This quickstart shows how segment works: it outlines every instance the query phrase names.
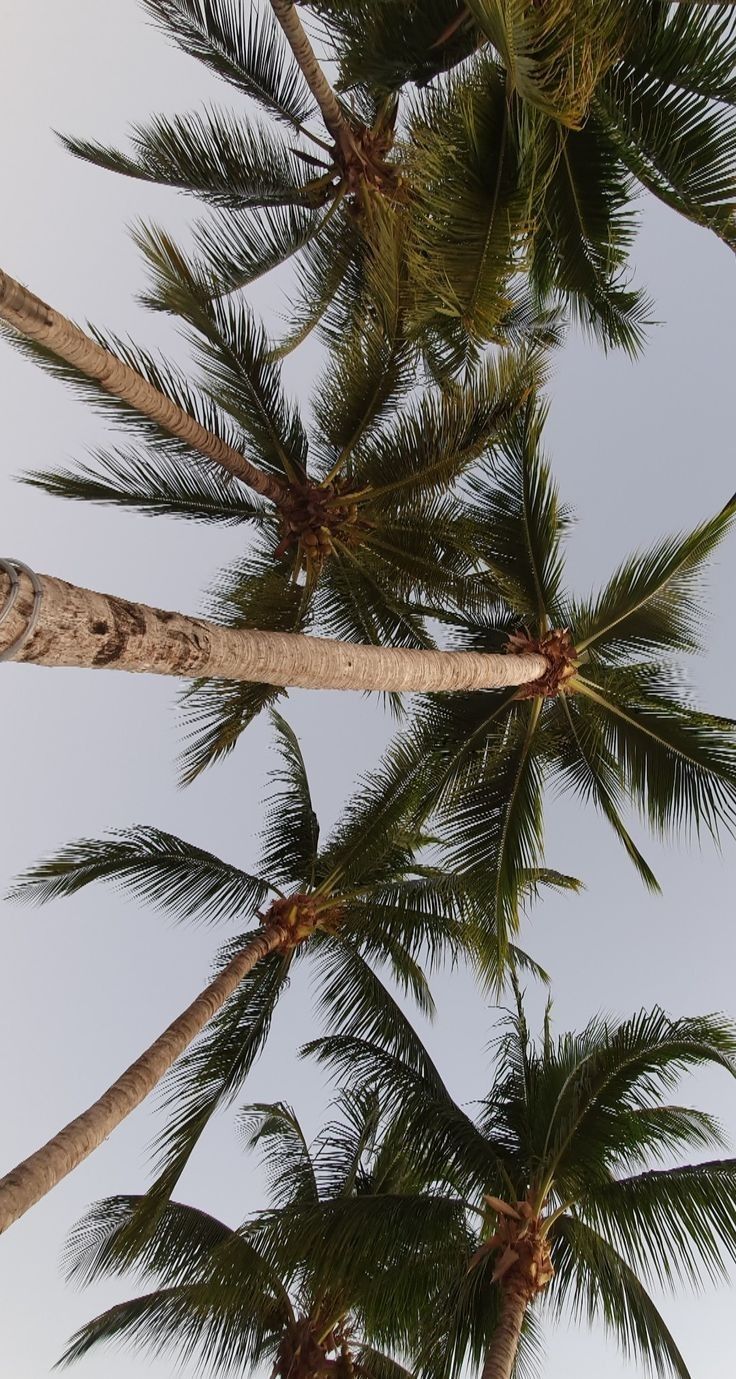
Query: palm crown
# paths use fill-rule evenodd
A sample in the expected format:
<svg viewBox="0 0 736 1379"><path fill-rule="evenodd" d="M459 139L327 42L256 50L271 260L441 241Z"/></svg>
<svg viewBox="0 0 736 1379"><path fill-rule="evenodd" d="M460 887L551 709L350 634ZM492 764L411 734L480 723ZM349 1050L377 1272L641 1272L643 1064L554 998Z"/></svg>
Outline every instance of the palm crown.
<svg viewBox="0 0 736 1379"><path fill-rule="evenodd" d="M135 1232L142 1198L116 1197L97 1203L74 1230L66 1252L70 1277L88 1281L131 1269L156 1282L156 1289L109 1309L81 1329L70 1343L63 1360L75 1360L103 1341L133 1342L154 1351L169 1350L186 1359L197 1353L221 1373L239 1373L266 1360L279 1379L353 1379L404 1379L408 1372L372 1346L362 1334L360 1312L354 1292L335 1282L326 1294L307 1254L284 1265L269 1252L256 1215L235 1230L194 1208L172 1201L166 1204L151 1231ZM335 1106L336 1113L310 1146L293 1109L281 1103L246 1107L239 1117L250 1146L262 1149L270 1184L270 1225L282 1220L286 1231L293 1211L412 1190L413 1178L398 1137L382 1135L379 1099L373 1090L363 1093L342 1093Z"/></svg>
<svg viewBox="0 0 736 1379"><path fill-rule="evenodd" d="M411 790L388 797L382 771L365 778L325 844L321 844L303 759L293 732L278 715L273 716L282 759L267 816L261 869L250 874L177 837L147 826L120 830L109 839L81 840L28 870L17 880L15 896L39 902L74 894L95 880L109 881L184 921L219 923L251 917L283 930L283 941L247 975L198 1040L175 1064L163 1089L172 1114L158 1141L159 1176L153 1199L169 1194L213 1114L236 1095L267 1038L274 1012L299 960L308 955L315 973L318 1006L333 1027L394 1041L396 1049L408 1053L417 1043L411 1024L377 970L384 966L396 984L430 1017L434 1007L423 966L466 953L488 983L498 979L490 919L452 876L417 862L405 819L412 802ZM229 938L217 957L218 972L259 933L258 927ZM540 869L526 877L527 892L544 884L576 888L576 880ZM514 952L518 961L540 971L523 953Z"/></svg>
<svg viewBox="0 0 736 1379"><path fill-rule="evenodd" d="M736 799L733 721L697 709L684 683L682 656L702 648L704 617L698 592L704 564L733 522L734 503L687 534L664 539L624 562L596 597L581 600L564 592L562 541L571 516L561 504L541 448L544 409L531 399L506 429L502 446L466 478L479 547L484 549L489 575L489 604L484 616L435 610L451 628L455 644L478 651L543 650L551 663L547 678L517 689L425 697L419 704L402 746L423 781L423 810L438 815L448 866L470 878L495 916L500 944L517 928L516 880L537 863L543 841L543 792L546 787L563 788L596 805L616 833L645 883L654 890L658 883L627 828L621 811L626 803L640 811L656 833L717 830L733 824Z"/></svg>
<svg viewBox="0 0 736 1379"><path fill-rule="evenodd" d="M670 1103L669 1096L683 1071L715 1064L735 1074L736 1030L722 1017L670 1019L657 1008L620 1023L598 1016L583 1031L553 1038L547 1017L543 1042L532 1043L520 1001L497 1044L493 1083L473 1118L454 1101L426 1052L415 1064L365 1041L336 1037L318 1041L312 1048L342 1076L380 1086L386 1105L393 1109L419 1175L443 1190L434 1199L437 1213L455 1203L456 1227L446 1230L445 1278L420 1312L417 1368L434 1379L459 1373L466 1360L493 1376L508 1375L521 1332L522 1351L537 1340L536 1315L540 1310L554 1317L571 1312L605 1324L626 1352L658 1372L688 1378L688 1368L646 1287L651 1282L670 1286L724 1277L726 1260L736 1260L736 1159L682 1164L680 1155L723 1146L722 1131L709 1114ZM364 1216L361 1230L350 1231L352 1271L388 1249L385 1217L374 1232ZM416 1260L422 1260L421 1230L427 1230L421 1271L427 1276L439 1252L431 1207L416 1198ZM329 1268L330 1213L324 1224L305 1216L303 1229L315 1260ZM471 1221L465 1242L460 1233L464 1220Z"/></svg>
<svg viewBox="0 0 736 1379"><path fill-rule="evenodd" d="M410 393L406 354L399 337L389 338L380 323L370 322L345 340L316 387L309 428L283 389L280 364L267 358L265 335L243 303L201 303L192 298L186 310L199 378L187 380L134 346L110 340L114 349L165 395L183 402L188 412L250 456L277 485L277 500L266 503L237 479L219 472L192 449L161 435L159 428L34 343L15 336L16 346L78 388L114 421L139 435L138 443L96 453L93 464L32 474L25 480L51 494L201 522L243 525L256 533L249 552L219 576L209 598L208 614L226 625L281 632L311 630L353 641L382 645L432 647L432 636L415 606L418 594L431 601L472 599L475 552L461 503L451 490L460 475L486 450L543 372L536 347L485 362L466 386L445 394L436 388ZM212 681L196 683L184 697L190 741L184 760L184 778L190 780L210 762L230 751L253 716L280 695L273 687Z"/></svg>
<svg viewBox="0 0 736 1379"><path fill-rule="evenodd" d="M627 285L629 254L637 222L635 200L642 187L697 224L710 228L733 247L736 243L736 124L733 117L736 28L731 7L616 0L599 3L559 0L541 5L496 4L494 0L425 0L409 7L401 0L313 0L309 7L322 16L348 90L357 82L396 92L408 81L433 84L414 105L408 176L416 196L418 274L457 324L482 337L494 309L504 257L511 251L528 266L537 292L563 296L579 319L607 342L637 349L650 308L645 298ZM461 63L452 76L432 79Z"/></svg>

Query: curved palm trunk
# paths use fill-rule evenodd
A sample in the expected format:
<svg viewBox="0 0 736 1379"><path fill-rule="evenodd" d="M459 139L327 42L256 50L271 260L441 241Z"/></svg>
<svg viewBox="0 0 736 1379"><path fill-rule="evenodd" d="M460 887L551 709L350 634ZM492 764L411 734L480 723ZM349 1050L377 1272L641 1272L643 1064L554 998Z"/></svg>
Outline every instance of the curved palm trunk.
<svg viewBox="0 0 736 1379"><path fill-rule="evenodd" d="M352 131L343 114L336 97L321 68L292 0L270 0L272 8L290 46L304 78L320 110L326 128L332 137L345 163L349 162L356 153L356 144Z"/></svg>
<svg viewBox="0 0 736 1379"><path fill-rule="evenodd" d="M525 1313L528 1305L527 1294L523 1291L512 1289L504 1289L499 1321L491 1342L486 1353L481 1379L511 1379Z"/></svg>
<svg viewBox="0 0 736 1379"><path fill-rule="evenodd" d="M125 1117L139 1105L227 1000L256 963L284 942L283 928L269 927L241 951L218 976L136 1061L85 1111L68 1124L41 1148L19 1164L0 1180L0 1232L5 1230L48 1192L102 1143Z"/></svg>
<svg viewBox="0 0 736 1379"><path fill-rule="evenodd" d="M0 318L21 334L37 342L99 384L106 391L124 401L168 432L222 467L263 496L277 503L284 497L285 487L279 480L258 468L232 447L204 427L175 403L162 394L137 372L101 346L70 321L0 269Z"/></svg>
<svg viewBox="0 0 736 1379"><path fill-rule="evenodd" d="M542 654L490 654L407 649L354 644L295 634L224 628L207 621L97 593L49 576L35 576L40 594L35 600L30 572L16 562L0 562L0 659L57 667L105 668L192 678L207 677L291 687L369 691L412 691L435 692L493 689L527 684L544 675L550 665ZM14 579L16 598L10 607ZM15 565L12 579L6 570ZM4 603L9 613L2 617Z"/></svg>

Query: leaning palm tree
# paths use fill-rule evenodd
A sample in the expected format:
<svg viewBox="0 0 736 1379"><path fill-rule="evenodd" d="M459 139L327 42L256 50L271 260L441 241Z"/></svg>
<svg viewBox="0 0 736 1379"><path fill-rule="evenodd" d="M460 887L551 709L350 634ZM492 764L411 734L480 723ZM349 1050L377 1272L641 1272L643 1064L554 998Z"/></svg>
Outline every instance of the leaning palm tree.
<svg viewBox="0 0 736 1379"><path fill-rule="evenodd" d="M407 81L431 86L415 103L407 177L416 193L418 295L427 304L431 293L470 334L482 335L497 276L495 262L513 187L527 205L517 222L528 229L525 257L534 287L543 294L561 294L578 318L608 342L637 348L649 304L628 286L630 248L638 219L634 200L642 188L696 224L709 228L736 247L736 123L734 119L736 36L733 7L693 3L662 5L656 0L555 0L535 5L474 0L424 0L409 6L402 0L312 0L308 7L322 17L347 90L370 83L374 89L397 93Z"/></svg>
<svg viewBox="0 0 736 1379"><path fill-rule="evenodd" d="M468 385L447 395L434 388L410 397L404 347L374 322L344 340L315 389L310 426L306 425L282 387L279 364L265 359L265 335L242 303L190 305L186 312L197 372L188 384L230 431L237 453L247 450L250 464L274 489L254 496L233 472L220 472L188 446L163 444L148 421L103 388L95 390L108 415L140 433L136 443L98 452L90 464L32 474L25 480L54 495L200 522L237 525L256 535L247 553L217 578L207 611L223 626L278 632L314 631L358 643L397 647L431 648L435 644L424 619L412 607L417 595L439 602L448 597L472 600L474 554L461 505L452 490L459 477L485 451L543 373L536 349L485 362ZM279 695L272 685L209 682L198 682L185 696L185 716L191 739L184 766L187 780L233 748L251 718ZM17 344L39 362L89 392L89 381L49 347L17 334ZM152 372L146 355L135 355L141 374ZM174 392L161 371L155 381L164 392Z"/></svg>
<svg viewBox="0 0 736 1379"><path fill-rule="evenodd" d="M211 1116L238 1093L268 1034L273 1014L298 961L308 953L313 958L318 981L318 1005L335 1027L395 1039L397 1049L410 1050L416 1040L409 1022L373 965L385 965L398 985L429 1016L434 1006L421 963L467 952L486 982L500 979L489 934L492 922L446 872L423 866L414 857L416 840L403 826L413 802L411 776L403 790L386 795L382 770L366 777L326 843L322 846L303 759L292 729L276 714L274 723L283 763L276 774L278 788L268 806L262 867L253 875L159 829L141 826L119 831L109 839L81 840L27 871L17 882L13 895L38 902L75 894L96 879L111 882L181 919L213 923L248 918L252 926L226 942L217 959L215 980L139 1059L89 1108L0 1181L0 1232L87 1157L159 1082L177 1060L166 1088L172 1114L160 1138L155 1196L169 1195ZM531 894L542 884L577 888L576 880L538 869L526 878Z"/></svg>
<svg viewBox="0 0 736 1379"><path fill-rule="evenodd" d="M561 504L541 447L545 409L531 400L506 429L502 453L467 476L468 503L489 571L489 602L483 617L438 607L433 612L447 624L450 645L477 652L541 653L549 659L549 673L521 687L478 693L429 696L420 700L402 740L402 774L409 759L424 780L422 810L435 816L449 868L463 874L493 911L501 944L517 929L516 883L542 854L545 789L570 791L602 812L648 888L658 884L623 819L624 805L636 807L656 833L717 832L736 823L736 723L697 708L687 687L681 657L704 647L704 612L700 595L705 563L733 524L736 502L685 534L664 539L626 560L596 596L582 600L565 591L562 543L571 515Z"/></svg>
<svg viewBox="0 0 736 1379"><path fill-rule="evenodd" d="M736 1027L722 1016L672 1019L656 1008L620 1023L598 1016L582 1031L553 1039L547 1017L542 1043L531 1041L520 1001L499 1041L492 1085L473 1118L455 1102L426 1052L413 1064L372 1043L336 1036L311 1047L342 1076L380 1086L385 1105L393 1108L420 1177L445 1186L445 1202L471 1223L472 1237L467 1246L447 1249L444 1280L430 1297L417 1326L416 1369L429 1379L452 1379L467 1362L482 1367L483 1379L510 1379L522 1347L536 1341L539 1318L568 1316L603 1323L626 1353L655 1372L691 1379L688 1367L647 1288L723 1279L727 1261L736 1262L736 1158L683 1164L682 1155L723 1147L723 1133L713 1116L669 1101L682 1071L716 1065L736 1076ZM353 1243L348 1273L357 1273L391 1245L388 1215L362 1216L359 1230L342 1211L342 1235ZM295 1227L324 1279L329 1279L331 1218L303 1212ZM426 1206L428 1257L437 1258L436 1236ZM421 1262L421 1208L416 1210L415 1258Z"/></svg>
<svg viewBox="0 0 736 1379"><path fill-rule="evenodd" d="M105 1342L130 1343L156 1355L163 1351L183 1359L201 1356L220 1374L241 1373L266 1361L278 1379L408 1379L407 1370L372 1345L361 1326L360 1291L335 1284L325 1293L307 1255L284 1262L271 1256L258 1214L234 1230L193 1207L171 1201L143 1233L140 1228L141 1197L114 1197L97 1203L72 1232L66 1253L69 1278L86 1283L131 1270L156 1283L153 1290L110 1308L76 1332L64 1354L62 1364L74 1361ZM397 1202L415 1186L398 1138L382 1135L379 1096L372 1091L340 1095L335 1115L310 1145L292 1108L280 1103L247 1107L241 1115L250 1146L261 1148L270 1183L270 1210L264 1214L272 1230L279 1220L287 1231L291 1213L359 1199L368 1206L377 1196L395 1195ZM396 1290L386 1285L384 1332L390 1320L396 1327ZM376 1260L371 1274L381 1276L381 1260Z"/></svg>

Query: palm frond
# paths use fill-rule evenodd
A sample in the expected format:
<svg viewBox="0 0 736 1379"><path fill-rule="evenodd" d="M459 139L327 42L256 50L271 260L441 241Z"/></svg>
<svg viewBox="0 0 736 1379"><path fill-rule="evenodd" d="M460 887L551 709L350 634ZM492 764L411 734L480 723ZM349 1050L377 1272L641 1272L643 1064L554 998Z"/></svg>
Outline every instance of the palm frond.
<svg viewBox="0 0 736 1379"><path fill-rule="evenodd" d="M252 913L265 899L272 888L269 882L225 862L220 858L173 835L149 826L140 825L113 831L109 839L83 839L61 850L20 875L11 892L12 898L38 904L60 897L73 895L94 881L105 880L140 900L151 903L179 920L197 919L205 923L215 923Z"/></svg>
<svg viewBox="0 0 736 1379"><path fill-rule="evenodd" d="M278 883L303 888L314 883L319 837L319 823L313 807L306 768L296 734L282 716L272 710L271 717L281 764L270 772L270 779L279 787L270 794L264 827L261 831L263 870Z"/></svg>
<svg viewBox="0 0 736 1379"><path fill-rule="evenodd" d="M229 111L212 107L175 116L156 115L145 124L133 124L130 133L132 148L130 154L97 142L61 136L67 150L80 158L117 173L190 192L213 205L231 210L251 206L313 205L305 167L281 137L266 126L246 121Z"/></svg>
<svg viewBox="0 0 736 1379"><path fill-rule="evenodd" d="M189 456L157 446L94 451L94 466L78 463L74 469L62 468L27 472L19 477L21 482L56 497L130 509L145 514L176 517L188 520L236 525L249 522L259 523L267 509L254 493L220 468L193 454Z"/></svg>
<svg viewBox="0 0 736 1379"><path fill-rule="evenodd" d="M292 1108L281 1102L267 1104L256 1103L243 1107L238 1116L238 1124L244 1133L248 1149L260 1149L268 1177L270 1200L274 1207L285 1210L315 1203L319 1197L314 1164L300 1123Z"/></svg>
<svg viewBox="0 0 736 1379"><path fill-rule="evenodd" d="M555 1269L555 1288L548 1293L548 1306L560 1315L568 1311L573 1320L584 1319L590 1322L602 1320L607 1331L614 1336L626 1357L641 1360L659 1375L672 1375L679 1379L691 1379L690 1371L659 1311L636 1274L609 1243L596 1232L577 1219L563 1217L556 1225L552 1256Z"/></svg>
<svg viewBox="0 0 736 1379"><path fill-rule="evenodd" d="M144 0L145 8L169 39L185 52L201 61L215 73L260 104L276 118L293 127L300 128L313 114L314 109L299 72L283 40L283 35L270 10L262 10L254 5L243 6L235 0Z"/></svg>

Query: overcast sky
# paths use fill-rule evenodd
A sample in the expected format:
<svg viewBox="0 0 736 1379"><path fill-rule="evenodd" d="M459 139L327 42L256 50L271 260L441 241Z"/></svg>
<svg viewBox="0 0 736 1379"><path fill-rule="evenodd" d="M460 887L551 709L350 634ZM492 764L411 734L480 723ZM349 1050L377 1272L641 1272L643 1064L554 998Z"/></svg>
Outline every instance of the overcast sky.
<svg viewBox="0 0 736 1379"><path fill-rule="evenodd" d="M194 212L192 202L82 166L62 151L52 129L120 139L129 119L186 108L212 96L235 106L238 102L149 28L134 0L11 0L5 8L0 97L2 214L0 264L61 310L172 348L168 323L143 314L131 301L143 278L125 226L142 215L181 229ZM577 338L555 360L548 445L562 492L580 518L569 544L570 583L582 592L599 581L633 548L713 513L736 489L732 434L736 265L724 246L657 207L649 207L636 253L638 273L655 297L660 322L641 362L607 357ZM176 724L171 685L162 679L6 665L0 672L3 768L0 890L28 863L74 837L140 821L170 829L247 867L254 862L271 753L266 722L252 726L235 756L182 794L175 785ZM99 889L38 912L3 904L0 934L0 1172L33 1149L99 1094L203 985L222 932L171 927L158 916ZM674 1015L734 1009L733 847L681 850L647 846L664 886L663 898L648 897L598 818L563 799L548 808L548 863L583 877L587 893L538 905L524 935L525 945L553 972L556 1027L573 1029L602 1008L622 1015L659 1002ZM84 457L105 431L79 401L3 347L0 362L4 440L0 470L1 552L84 585L192 612L215 570L238 552L243 534L61 503L14 484L18 471ZM91 1201L107 1193L143 1190L155 1115L147 1105L0 1242L1 1373L11 1379L45 1379L73 1328L132 1289L120 1284L76 1293L63 1284L58 1258L66 1232ZM335 818L358 773L373 763L392 730L377 701L348 695L293 692L285 710L302 741L324 827ZM469 1100L486 1092L494 1014L461 973L434 982L440 1015L426 1038L457 1098ZM317 1030L304 973L293 982L243 1099L290 1099L310 1130L318 1129L327 1096L318 1073L294 1057L305 1035ZM178 1194L234 1224L264 1202L261 1175L241 1151L230 1111L210 1131ZM736 538L712 567L709 654L692 668L697 690L709 710L734 714ZM661 1301L664 1313L697 1379L719 1379L733 1347L732 1298L726 1289ZM593 1372L601 1379L636 1373L602 1335L549 1331L546 1379ZM100 1351L79 1366L86 1379L171 1375L174 1361L151 1362L140 1353ZM682 1097L716 1112L736 1137L736 1090L722 1075L689 1080ZM316 359L307 353L289 374L302 399ZM283 307L276 284L266 285L256 303L270 313Z"/></svg>

